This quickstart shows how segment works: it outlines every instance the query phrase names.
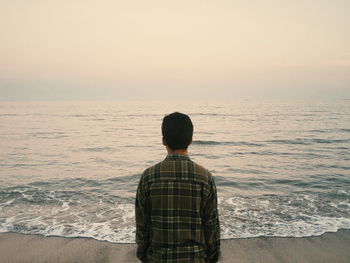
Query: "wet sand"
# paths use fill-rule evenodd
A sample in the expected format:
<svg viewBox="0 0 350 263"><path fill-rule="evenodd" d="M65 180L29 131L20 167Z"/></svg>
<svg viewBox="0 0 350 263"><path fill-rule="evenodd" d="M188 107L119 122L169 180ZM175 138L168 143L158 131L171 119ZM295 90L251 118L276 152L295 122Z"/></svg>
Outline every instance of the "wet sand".
<svg viewBox="0 0 350 263"><path fill-rule="evenodd" d="M335 233L326 233L321 236L315 237L289 238L264 237L240 239L222 240L222 257L220 261L229 263L238 262L242 263L247 262L267 262L271 263L294 262L305 262L350 263L350 230L341 230ZM118 244L100 241L88 238L77 238L45 237L37 235L27 235L11 233L0 233L0 263L25 262L34 262L38 263L45 262L92 262L97 263L108 262L139 262L135 256L136 244Z"/></svg>

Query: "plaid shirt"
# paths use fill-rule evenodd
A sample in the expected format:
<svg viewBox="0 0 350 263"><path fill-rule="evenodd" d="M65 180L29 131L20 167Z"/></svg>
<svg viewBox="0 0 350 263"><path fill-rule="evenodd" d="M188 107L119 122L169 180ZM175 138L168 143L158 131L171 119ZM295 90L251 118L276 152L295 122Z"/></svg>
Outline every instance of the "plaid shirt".
<svg viewBox="0 0 350 263"><path fill-rule="evenodd" d="M169 154L165 160L145 170L139 182L136 198L136 230L137 256L142 262L152 262L182 263L217 262L220 252L220 230L217 206L217 196L215 184L212 176L209 171L191 161L187 155L175 154Z"/></svg>

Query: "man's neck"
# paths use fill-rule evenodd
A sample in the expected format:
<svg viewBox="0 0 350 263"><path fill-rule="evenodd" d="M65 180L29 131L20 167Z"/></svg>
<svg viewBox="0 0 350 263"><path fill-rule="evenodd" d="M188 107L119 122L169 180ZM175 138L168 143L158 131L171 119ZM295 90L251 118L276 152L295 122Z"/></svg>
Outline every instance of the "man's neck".
<svg viewBox="0 0 350 263"><path fill-rule="evenodd" d="M173 150L168 147L166 147L167 149L168 154L177 154L188 155L188 151L187 149L183 149Z"/></svg>

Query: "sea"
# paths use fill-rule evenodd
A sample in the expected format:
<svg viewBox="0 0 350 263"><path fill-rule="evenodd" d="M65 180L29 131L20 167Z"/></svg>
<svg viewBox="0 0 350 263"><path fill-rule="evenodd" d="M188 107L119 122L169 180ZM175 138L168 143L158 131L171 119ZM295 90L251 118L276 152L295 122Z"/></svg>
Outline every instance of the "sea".
<svg viewBox="0 0 350 263"><path fill-rule="evenodd" d="M164 116L175 111L184 112L190 116L194 124L193 142L189 149L190 159L212 171L217 188L222 239L257 237L261 236L290 237L314 236L343 229L350 229L350 100L251 100L183 102L179 101L159 102L144 101L122 102L115 101L15 102L0 102L0 232L9 232L49 236L86 237L118 243L135 243L134 205L136 189L141 175L146 168L163 160L166 156L166 150L162 144L161 123Z"/></svg>

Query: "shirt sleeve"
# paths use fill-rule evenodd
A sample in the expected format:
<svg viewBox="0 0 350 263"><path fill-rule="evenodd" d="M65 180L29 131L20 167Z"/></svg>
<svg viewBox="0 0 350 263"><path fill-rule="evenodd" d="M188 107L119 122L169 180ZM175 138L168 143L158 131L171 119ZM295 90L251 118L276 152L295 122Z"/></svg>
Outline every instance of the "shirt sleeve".
<svg viewBox="0 0 350 263"><path fill-rule="evenodd" d="M207 262L214 263L218 261L220 256L220 228L218 212L217 203L217 193L215 183L211 175L209 181L210 192L205 206L204 213L204 233L206 245L207 258Z"/></svg>
<svg viewBox="0 0 350 263"><path fill-rule="evenodd" d="M135 203L135 208L136 230L137 256L137 258L141 260L141 262L146 263L147 261L147 252L150 242L150 235L149 216L147 206L148 201L147 196L144 189L143 182L143 176L142 176L138 186Z"/></svg>

